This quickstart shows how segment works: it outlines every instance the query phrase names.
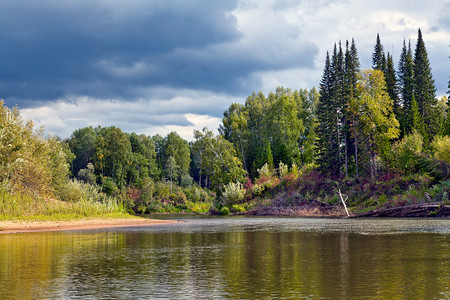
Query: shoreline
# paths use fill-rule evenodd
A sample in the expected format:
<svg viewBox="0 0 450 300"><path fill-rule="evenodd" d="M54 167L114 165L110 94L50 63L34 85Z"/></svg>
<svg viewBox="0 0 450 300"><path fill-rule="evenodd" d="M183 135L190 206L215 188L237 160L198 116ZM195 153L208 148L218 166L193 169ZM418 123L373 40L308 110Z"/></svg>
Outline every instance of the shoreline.
<svg viewBox="0 0 450 300"><path fill-rule="evenodd" d="M101 219L97 218L95 219L86 219L62 221L0 221L0 234L18 233L37 232L57 231L76 230L103 229L108 228L146 226L161 225L166 224L176 223L180 221L167 220L147 219L143 218L137 219Z"/></svg>

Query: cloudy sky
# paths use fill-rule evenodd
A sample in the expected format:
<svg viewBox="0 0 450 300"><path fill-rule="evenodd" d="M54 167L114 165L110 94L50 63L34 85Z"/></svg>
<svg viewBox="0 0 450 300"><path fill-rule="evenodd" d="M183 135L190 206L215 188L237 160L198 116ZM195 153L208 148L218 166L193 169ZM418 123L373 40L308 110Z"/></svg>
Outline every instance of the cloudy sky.
<svg viewBox="0 0 450 300"><path fill-rule="evenodd" d="M186 139L192 139L192 131L206 126L213 130L217 128L224 110L233 102L244 103L246 97L254 91L271 92L279 85L294 89L317 87L321 76L326 50L332 50L334 42L355 39L362 67L370 69L373 47L378 32L386 51L392 54L397 65L403 41L410 39L414 48L418 28L422 29L439 97L446 93L450 67L450 0L379 0L375 1L351 0L162 0L0 0L0 96L8 106L18 105L24 116L46 126L47 131L63 138L69 137L75 129L87 126L117 126L128 132L165 135L171 131L176 131Z"/></svg>

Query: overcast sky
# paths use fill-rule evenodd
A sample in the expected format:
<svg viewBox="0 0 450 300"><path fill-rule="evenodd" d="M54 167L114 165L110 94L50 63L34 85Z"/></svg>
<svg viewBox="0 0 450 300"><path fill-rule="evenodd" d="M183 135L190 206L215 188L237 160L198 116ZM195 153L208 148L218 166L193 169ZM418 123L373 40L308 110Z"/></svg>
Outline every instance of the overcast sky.
<svg viewBox="0 0 450 300"><path fill-rule="evenodd" d="M355 39L362 68L370 68L373 49L378 32L386 51L393 54L396 70L403 39L411 40L413 48L417 39L417 29L421 28L431 64L438 96L446 94L450 71L450 0L380 0L374 1L352 0L344 1L316 0L115 0L0 0L0 96L8 106L18 105L25 117L35 120L38 125L45 125L48 132L67 138L75 129L87 126L116 126L128 132L165 135L171 131L176 131L186 139L192 140L192 130L206 126L213 130L217 129L224 110L233 102L244 103L246 97L254 91L262 91L266 94L280 86L296 89L317 87L322 73L326 51L332 49L335 42Z"/></svg>

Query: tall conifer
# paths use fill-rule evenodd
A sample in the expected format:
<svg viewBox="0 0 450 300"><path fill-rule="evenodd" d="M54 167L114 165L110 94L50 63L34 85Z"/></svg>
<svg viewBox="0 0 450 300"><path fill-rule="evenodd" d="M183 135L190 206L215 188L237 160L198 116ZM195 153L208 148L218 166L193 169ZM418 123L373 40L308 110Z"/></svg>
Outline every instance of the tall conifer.
<svg viewBox="0 0 450 300"><path fill-rule="evenodd" d="M424 129L429 137L431 137L439 132L439 115L436 107L438 102L435 96L436 90L427 53L420 28L418 31L418 38L415 51L414 60L414 85L415 95L418 105L419 113L424 123ZM427 143L430 141L424 138L424 142Z"/></svg>
<svg viewBox="0 0 450 300"><path fill-rule="evenodd" d="M397 87L397 80L396 78L394 66L393 59L389 52L388 51L387 57L385 75L386 88L388 93L390 97L393 101L393 109L397 120L400 120L401 116L399 98L398 100Z"/></svg>
<svg viewBox="0 0 450 300"><path fill-rule="evenodd" d="M357 136L353 126L355 121L353 117L349 115L349 104L357 95L357 88L358 74L360 66L356 46L353 38L350 48L348 42L346 43L345 64L345 84L346 88L345 93L345 103L344 108L345 116L344 125L345 145L345 165L346 177L348 174L348 162L350 157L354 156L355 168L355 174L357 178L359 176L358 159Z"/></svg>
<svg viewBox="0 0 450 300"><path fill-rule="evenodd" d="M317 116L319 124L317 128L318 136L317 144L318 154L318 161L322 172L329 173L332 168L335 168L337 163L335 154L337 145L335 137L335 115L336 115L333 101L334 87L333 81L334 77L331 63L329 53L327 52L324 69L320 85L320 93L319 102L317 108ZM337 55L335 46L333 57Z"/></svg>
<svg viewBox="0 0 450 300"><path fill-rule="evenodd" d="M375 70L380 70L384 72L386 67L386 59L383 47L381 43L380 37L377 33L376 43L374 47L374 51L372 55L372 68Z"/></svg>
<svg viewBox="0 0 450 300"><path fill-rule="evenodd" d="M342 168L345 163L345 148L341 149L342 145L345 147L344 125L345 117L344 119L345 93L345 81L344 58L341 42L339 42L339 49L335 46L332 59L333 89L332 101L335 114L335 125L334 129L335 141L335 161L338 162L332 175L341 176Z"/></svg>
<svg viewBox="0 0 450 300"><path fill-rule="evenodd" d="M398 70L398 84L400 93L400 103L402 107L401 111L399 113L399 119L401 132L401 136L411 133L412 124L411 115L411 106L412 98L414 90L414 65L412 57L411 49L411 45L406 46L406 42L404 41L399 63Z"/></svg>

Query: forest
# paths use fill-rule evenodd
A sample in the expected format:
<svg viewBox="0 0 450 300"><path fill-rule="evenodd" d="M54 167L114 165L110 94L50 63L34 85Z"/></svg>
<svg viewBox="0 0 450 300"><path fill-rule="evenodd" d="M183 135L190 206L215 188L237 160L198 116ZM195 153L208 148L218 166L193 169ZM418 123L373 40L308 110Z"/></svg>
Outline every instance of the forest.
<svg viewBox="0 0 450 300"><path fill-rule="evenodd" d="M282 86L265 96L262 92L254 92L246 98L244 104L233 103L225 111L217 134L207 128L194 131L194 140L186 141L173 131L164 137L122 132L118 127L86 127L75 130L69 138L46 137L42 129L36 130L31 121L24 122L17 108L11 109L1 104L0 149L0 218L28 215L76 214L173 213L185 212L223 214L259 211L274 212L278 209L316 205L330 211L342 204L340 195L344 194L352 214L360 214L376 209L435 202L449 205L450 181L450 110L447 96L438 99L422 34L419 29L414 51L410 42L404 41L400 59L395 69L391 53L385 53L379 34L373 48L371 69L361 69L355 41L338 42L325 58L323 74L318 88L293 90Z"/></svg>

